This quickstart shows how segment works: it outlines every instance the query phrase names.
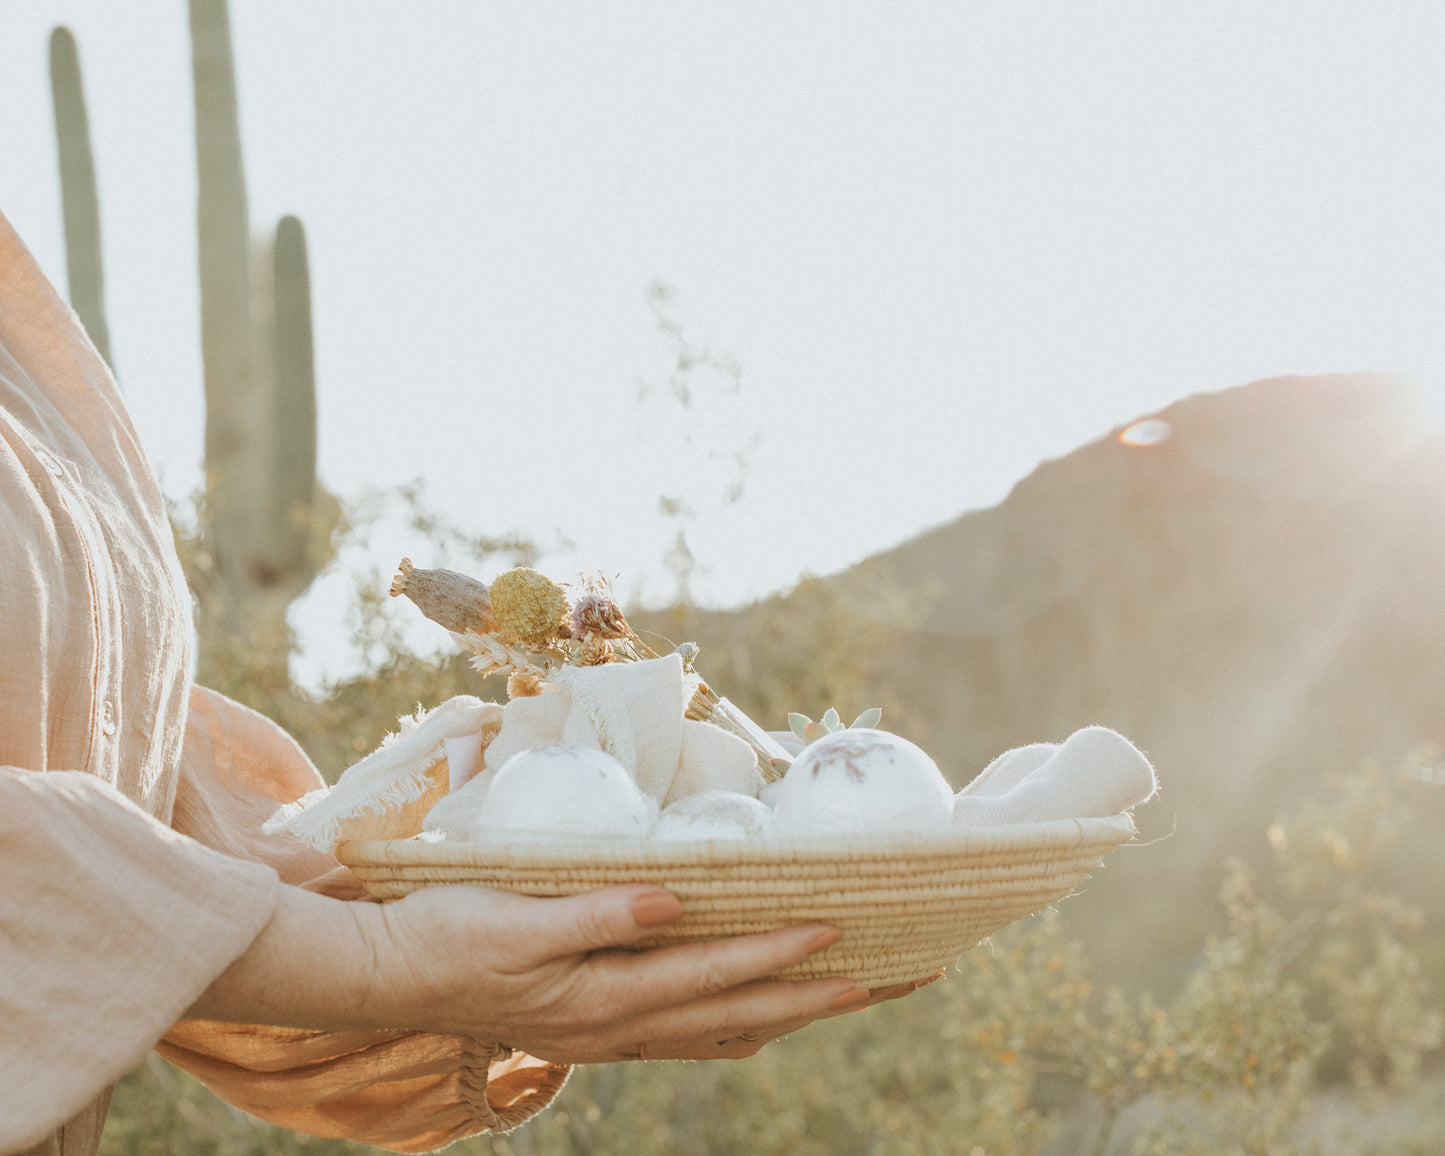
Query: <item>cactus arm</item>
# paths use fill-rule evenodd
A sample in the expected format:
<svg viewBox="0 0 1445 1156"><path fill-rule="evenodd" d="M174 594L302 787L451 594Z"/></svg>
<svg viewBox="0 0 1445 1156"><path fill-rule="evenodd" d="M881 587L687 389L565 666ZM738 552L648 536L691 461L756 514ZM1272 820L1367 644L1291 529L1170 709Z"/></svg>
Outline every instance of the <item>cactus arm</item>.
<svg viewBox="0 0 1445 1156"><path fill-rule="evenodd" d="M283 564L287 570L303 570L316 486L317 422L309 268L304 228L295 216L286 216L278 223L273 258L274 328L274 388L272 404L273 489L277 540L282 544Z"/></svg>
<svg viewBox="0 0 1445 1156"><path fill-rule="evenodd" d="M103 271L96 176L76 43L70 31L62 25L52 31L49 44L49 66L58 145L69 294L72 305L101 357L113 368L107 321L104 312Z"/></svg>
<svg viewBox="0 0 1445 1156"><path fill-rule="evenodd" d="M206 402L205 451L208 496L212 512L213 548L218 571L227 587L242 589L252 580L251 569L256 548L264 545L267 504L263 499L267 467L257 449L268 413L254 386L252 369L248 216L228 15L225 0L189 0L194 88L198 178L198 253L201 299L201 330Z"/></svg>

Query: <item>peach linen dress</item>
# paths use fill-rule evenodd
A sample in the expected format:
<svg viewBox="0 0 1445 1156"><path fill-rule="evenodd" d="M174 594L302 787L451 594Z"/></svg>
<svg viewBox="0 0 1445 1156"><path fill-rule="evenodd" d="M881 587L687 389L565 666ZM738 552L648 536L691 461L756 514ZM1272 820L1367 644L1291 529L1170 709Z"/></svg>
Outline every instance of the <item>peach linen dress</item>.
<svg viewBox="0 0 1445 1156"><path fill-rule="evenodd" d="M98 1147L111 1085L154 1048L248 1113L299 1130L419 1153L478 1132L515 1126L551 1101L568 1070L470 1038L403 1031L327 1032L182 1020L183 1013L268 923L283 886L312 883L336 869L336 861L293 843L263 838L258 825L277 806L321 784L317 772L294 742L266 719L189 681L192 635L190 608L159 489L107 368L6 220L0 216L0 1151L90 1156Z"/></svg>

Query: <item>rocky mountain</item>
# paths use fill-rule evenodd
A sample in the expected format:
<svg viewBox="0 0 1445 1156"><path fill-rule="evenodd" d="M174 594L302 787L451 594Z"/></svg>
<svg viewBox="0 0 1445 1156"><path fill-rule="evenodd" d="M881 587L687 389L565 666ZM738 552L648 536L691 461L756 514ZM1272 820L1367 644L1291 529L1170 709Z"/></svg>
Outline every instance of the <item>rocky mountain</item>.
<svg viewBox="0 0 1445 1156"><path fill-rule="evenodd" d="M1148 752L1160 772L1163 794L1139 815L1144 837L1170 836L1150 849L1122 852L1099 879L1100 911L1127 896L1159 907L1153 922L1166 938L1192 939L1194 901L1208 905L1223 855L1251 852L1270 816L1320 777L1374 759L1389 767L1426 744L1445 749L1445 432L1431 427L1417 389L1406 379L1374 374L1276 378L1186 399L1036 469L999 506L966 515L854 567L834 580L853 612L885 620L891 632L881 676L909 704L918 739L963 781L997 752L1023 742L1060 738L1090 722L1115 727Z"/></svg>
<svg viewBox="0 0 1445 1156"><path fill-rule="evenodd" d="M1118 729L1148 753L1160 773L1162 796L1138 812L1142 836L1159 842L1117 852L1071 907L1099 930L1125 924L1130 936L1091 935L1105 953L1138 951L1145 936L1156 958L1196 951L1226 855L1265 856L1264 828L1281 807L1316 792L1321 778L1373 759L1388 768L1428 743L1445 750L1445 430L1431 427L1417 389L1407 380L1378 373L1276 378L1185 399L1036 469L995 508L971 512L823 582L835 602L832 634L864 639L866 681L846 710L885 701L888 725L923 744L961 785L1001 750L1099 723ZM791 596L742 611L716 638L739 682L798 648L776 646L778 632L817 615L818 584L806 584ZM814 671L846 657L847 643L813 630Z"/></svg>

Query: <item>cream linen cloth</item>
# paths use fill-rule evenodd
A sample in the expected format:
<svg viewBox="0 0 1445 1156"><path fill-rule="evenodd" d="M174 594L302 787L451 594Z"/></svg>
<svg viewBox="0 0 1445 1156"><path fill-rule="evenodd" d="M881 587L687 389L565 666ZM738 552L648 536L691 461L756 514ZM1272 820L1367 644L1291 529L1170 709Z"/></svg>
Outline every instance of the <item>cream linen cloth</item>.
<svg viewBox="0 0 1445 1156"><path fill-rule="evenodd" d="M190 611L161 498L110 374L7 222L0 219L0 1151L90 1156L98 1147L110 1084L154 1046L249 1112L303 1130L419 1152L478 1131L517 1124L551 1100L567 1071L520 1054L500 1061L478 1040L404 1032L325 1033L175 1020L268 922L287 883L349 892L329 855L262 837L259 822L273 810L322 784L300 749L266 720L218 695L189 687Z"/></svg>
<svg viewBox="0 0 1445 1156"><path fill-rule="evenodd" d="M376 751L345 772L331 790L316 792L278 810L265 825L265 832L292 836L327 852L342 838L374 836L351 834L374 817L420 799L429 784L428 771L444 756L446 742L490 728L496 732L483 751L484 770L430 808L424 819L425 831L461 838L472 837L475 817L495 772L517 753L559 742L593 747L613 755L644 791L664 807L682 796L706 789L724 789L757 796L764 783L749 745L711 724L684 718L684 710L696 685L696 678L685 673L680 656L671 655L646 661L557 669L544 693L513 699L504 707L459 695L408 721Z"/></svg>
<svg viewBox="0 0 1445 1156"><path fill-rule="evenodd" d="M1101 818L1125 812L1157 795L1158 788L1155 772L1146 757L1124 737L1103 726L1090 726L1075 732L1061 744L1037 743L1011 750L997 757L954 798L953 824L968 827L1085 818Z"/></svg>
<svg viewBox="0 0 1445 1156"><path fill-rule="evenodd" d="M342 839L395 837L378 833L388 812L396 813L411 804L428 805L424 798L433 784L427 774L446 754L448 740L480 736L484 728L498 729L504 708L469 696L454 696L429 712L419 711L414 717L401 720L401 728L387 737L379 748L345 771L335 786L316 789L276 810L262 826L266 835L289 836L319 850L330 851Z"/></svg>
<svg viewBox="0 0 1445 1156"><path fill-rule="evenodd" d="M664 807L682 797L705 789L723 789L756 796L764 783L751 749L745 742L709 723L684 718L684 711L696 688L696 676L685 675L681 656L673 654L642 662L564 668L553 674L554 689L541 697L509 703L500 734L486 752L486 768L496 770L516 751L557 741L594 746L614 756L632 775L640 788ZM521 706L542 702L561 720L558 730L541 718L524 721L518 716Z"/></svg>

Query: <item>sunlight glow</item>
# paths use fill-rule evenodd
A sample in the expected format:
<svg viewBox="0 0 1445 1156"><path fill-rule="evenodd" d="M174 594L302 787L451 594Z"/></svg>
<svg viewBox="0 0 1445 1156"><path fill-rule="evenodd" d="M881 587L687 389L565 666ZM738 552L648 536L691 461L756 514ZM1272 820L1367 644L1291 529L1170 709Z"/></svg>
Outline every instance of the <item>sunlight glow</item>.
<svg viewBox="0 0 1445 1156"><path fill-rule="evenodd" d="M1150 418L1135 422L1119 432L1118 441L1123 445L1133 447L1152 447L1168 441L1173 435L1173 425L1163 418Z"/></svg>

